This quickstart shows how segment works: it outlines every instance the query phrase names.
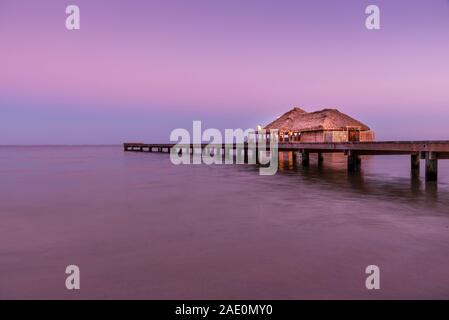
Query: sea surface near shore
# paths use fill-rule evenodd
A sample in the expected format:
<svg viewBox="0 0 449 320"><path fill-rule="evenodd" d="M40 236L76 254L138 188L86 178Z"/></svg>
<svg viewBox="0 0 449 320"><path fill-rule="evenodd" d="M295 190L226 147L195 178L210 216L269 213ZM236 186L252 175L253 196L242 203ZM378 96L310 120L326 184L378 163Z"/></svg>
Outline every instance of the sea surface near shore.
<svg viewBox="0 0 449 320"><path fill-rule="evenodd" d="M319 168L313 156L309 169L294 165L291 155L283 154L278 173L273 176L260 176L256 165L172 165L167 154L124 152L120 146L0 147L0 299L49 299L110 298L169 299L385 299L449 298L449 160L439 162L439 183L426 184L422 178L410 178L410 158L406 156L362 157L362 173L348 175L344 155L326 155L323 166ZM81 271L81 290L69 291L65 287L67 265L78 265ZM365 269L369 264L380 267L380 290L367 290Z"/></svg>

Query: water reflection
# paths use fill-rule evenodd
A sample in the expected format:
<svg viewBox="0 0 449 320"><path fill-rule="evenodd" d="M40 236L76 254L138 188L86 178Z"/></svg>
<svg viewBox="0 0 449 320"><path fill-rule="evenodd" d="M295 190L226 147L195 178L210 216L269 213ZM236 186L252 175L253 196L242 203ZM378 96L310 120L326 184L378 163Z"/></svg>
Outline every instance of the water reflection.
<svg viewBox="0 0 449 320"><path fill-rule="evenodd" d="M300 160L295 158L292 152L280 152L279 157L279 175L292 175L299 176L303 182L310 184L318 184L323 187L330 189L356 193L371 196L381 197L385 199L400 201L437 201L439 197L439 190L438 183L434 182L424 182L424 178L418 175L403 176L397 175L395 166L390 166L388 161L383 161L382 164L376 162L376 157L370 156L363 156L361 171L357 172L348 172L347 168L346 157L341 154L325 154L323 163L319 164L317 154L310 154L310 166L302 167ZM410 170L409 165L404 156L404 161L402 164L404 171ZM381 164L385 168L378 168ZM397 162L395 158L392 162Z"/></svg>

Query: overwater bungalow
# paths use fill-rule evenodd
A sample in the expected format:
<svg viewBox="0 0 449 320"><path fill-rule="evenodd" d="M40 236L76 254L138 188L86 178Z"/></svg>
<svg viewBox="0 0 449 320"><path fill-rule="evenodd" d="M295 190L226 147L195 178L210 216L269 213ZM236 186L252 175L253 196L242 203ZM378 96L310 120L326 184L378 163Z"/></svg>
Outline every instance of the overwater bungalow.
<svg viewBox="0 0 449 320"><path fill-rule="evenodd" d="M335 109L325 109L313 112L307 112L299 107L295 107L263 128L268 131L277 128L280 142L338 142L361 141L359 142L373 141L375 138L374 132L366 125L359 121Z"/></svg>

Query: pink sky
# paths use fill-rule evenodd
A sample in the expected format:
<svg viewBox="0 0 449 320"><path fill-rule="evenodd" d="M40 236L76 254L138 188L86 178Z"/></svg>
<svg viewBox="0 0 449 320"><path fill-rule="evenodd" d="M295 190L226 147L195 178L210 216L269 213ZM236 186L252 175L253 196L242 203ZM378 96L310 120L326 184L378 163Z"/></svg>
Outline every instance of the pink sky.
<svg viewBox="0 0 449 320"><path fill-rule="evenodd" d="M69 143L119 143L124 140L167 141L170 130L178 126L190 126L192 120L204 120L206 124L220 128L247 127L265 123L296 105L311 111L327 107L336 107L370 125L381 139L449 139L447 127L449 116L449 3L445 0L349 1L136 1L42 1L38 2L0 0L0 105L3 115L0 119L0 144ZM368 31L364 25L364 9L369 4L377 4L381 9L381 31ZM65 6L74 3L81 8L81 31L65 30Z"/></svg>

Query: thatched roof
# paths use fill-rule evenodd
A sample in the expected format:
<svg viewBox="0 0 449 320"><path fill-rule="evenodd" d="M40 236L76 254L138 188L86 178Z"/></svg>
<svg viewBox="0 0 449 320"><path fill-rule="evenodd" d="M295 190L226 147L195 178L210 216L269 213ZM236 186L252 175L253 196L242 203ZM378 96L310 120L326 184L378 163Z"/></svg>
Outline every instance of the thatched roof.
<svg viewBox="0 0 449 320"><path fill-rule="evenodd" d="M265 129L277 129L280 131L295 131L300 132L304 131L339 130L345 130L349 127L358 127L363 131L367 131L371 129L364 124L343 113L340 112L336 109L324 109L319 111L308 113L299 108L294 108L277 119L266 126Z"/></svg>
<svg viewBox="0 0 449 320"><path fill-rule="evenodd" d="M290 130L294 124L294 122L298 119L300 115L308 113L301 108L295 107L294 108L284 114L266 126L265 129L277 129L281 131L284 130Z"/></svg>

